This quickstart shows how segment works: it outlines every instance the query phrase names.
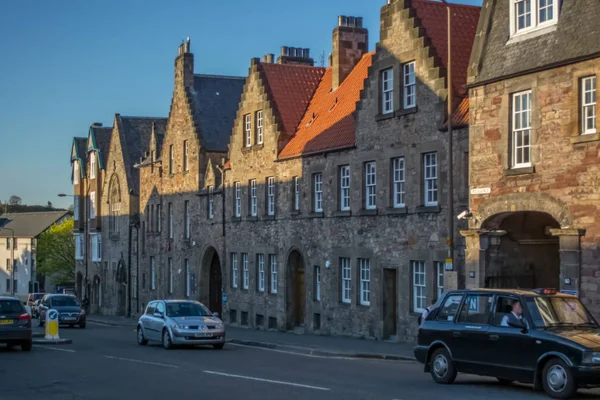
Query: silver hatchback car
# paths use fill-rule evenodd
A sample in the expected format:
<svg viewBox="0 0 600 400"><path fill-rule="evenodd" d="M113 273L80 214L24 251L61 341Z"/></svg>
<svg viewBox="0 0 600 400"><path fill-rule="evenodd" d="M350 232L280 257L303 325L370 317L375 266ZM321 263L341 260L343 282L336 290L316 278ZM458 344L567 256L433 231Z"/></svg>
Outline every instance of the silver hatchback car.
<svg viewBox="0 0 600 400"><path fill-rule="evenodd" d="M184 300L156 300L148 303L145 313L139 318L137 329L137 340L139 345L145 345L150 341L160 341L165 349L170 349L176 345L211 345L216 349L223 349L225 342L225 328L223 322L218 318L218 314L211 313L208 308L198 301Z"/></svg>

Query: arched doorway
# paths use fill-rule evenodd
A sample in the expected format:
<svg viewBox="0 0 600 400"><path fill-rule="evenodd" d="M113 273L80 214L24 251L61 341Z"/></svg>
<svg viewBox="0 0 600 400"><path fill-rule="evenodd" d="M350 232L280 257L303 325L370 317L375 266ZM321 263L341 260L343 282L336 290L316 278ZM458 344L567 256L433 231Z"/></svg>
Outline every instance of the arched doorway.
<svg viewBox="0 0 600 400"><path fill-rule="evenodd" d="M494 215L482 223L482 230L487 232L488 245L486 255L485 286L489 288L517 288L528 289L544 287L560 289L560 271L559 238L551 234L550 229L560 229L560 224L548 213L536 211L521 211L519 212L507 212Z"/></svg>
<svg viewBox="0 0 600 400"><path fill-rule="evenodd" d="M297 327L301 327L304 325L306 309L305 269L303 257L298 250L293 250L288 256L286 280L287 296L286 295L287 323L287 329L291 330Z"/></svg>
<svg viewBox="0 0 600 400"><path fill-rule="evenodd" d="M217 312L221 318L222 316L222 273L220 259L216 250L211 246L205 253L203 258L202 269L200 299L213 313Z"/></svg>
<svg viewBox="0 0 600 400"><path fill-rule="evenodd" d="M121 316L126 316L127 312L127 277L125 265L124 261L120 259L117 269L115 280L115 284L117 288L117 314Z"/></svg>

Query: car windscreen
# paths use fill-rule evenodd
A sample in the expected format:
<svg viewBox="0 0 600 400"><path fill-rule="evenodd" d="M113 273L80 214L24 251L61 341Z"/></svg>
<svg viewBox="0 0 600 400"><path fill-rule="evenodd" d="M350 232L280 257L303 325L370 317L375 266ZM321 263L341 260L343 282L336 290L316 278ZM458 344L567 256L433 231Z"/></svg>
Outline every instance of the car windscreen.
<svg viewBox="0 0 600 400"><path fill-rule="evenodd" d="M57 296L51 298L51 306L54 307L76 307L80 306L80 304L76 298L68 296Z"/></svg>
<svg viewBox="0 0 600 400"><path fill-rule="evenodd" d="M557 296L538 296L534 297L526 297L527 308L533 320L534 326L539 327L566 326L596 326L596 324L580 301L576 298Z"/></svg>
<svg viewBox="0 0 600 400"><path fill-rule="evenodd" d="M23 308L20 302L16 300L0 300L0 314L4 315L5 314L19 314L23 312Z"/></svg>
<svg viewBox="0 0 600 400"><path fill-rule="evenodd" d="M179 303L167 303L166 312L167 316L172 317L189 317L196 316L200 317L207 316L211 316L210 311L204 306L198 303L192 303L183 302Z"/></svg>

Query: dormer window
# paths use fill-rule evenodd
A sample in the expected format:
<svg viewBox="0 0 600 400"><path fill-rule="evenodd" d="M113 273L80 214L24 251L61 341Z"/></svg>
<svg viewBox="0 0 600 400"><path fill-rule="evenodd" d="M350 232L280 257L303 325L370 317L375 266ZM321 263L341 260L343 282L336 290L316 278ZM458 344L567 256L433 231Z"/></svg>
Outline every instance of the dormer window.
<svg viewBox="0 0 600 400"><path fill-rule="evenodd" d="M93 152L91 152L90 155L90 179L95 179L96 177L96 154Z"/></svg>
<svg viewBox="0 0 600 400"><path fill-rule="evenodd" d="M73 164L73 182L75 185L80 183L80 179L79 162L77 161L76 160Z"/></svg>
<svg viewBox="0 0 600 400"><path fill-rule="evenodd" d="M511 35L524 33L556 24L558 20L558 12L559 0L511 0L512 5L510 13L511 17Z"/></svg>

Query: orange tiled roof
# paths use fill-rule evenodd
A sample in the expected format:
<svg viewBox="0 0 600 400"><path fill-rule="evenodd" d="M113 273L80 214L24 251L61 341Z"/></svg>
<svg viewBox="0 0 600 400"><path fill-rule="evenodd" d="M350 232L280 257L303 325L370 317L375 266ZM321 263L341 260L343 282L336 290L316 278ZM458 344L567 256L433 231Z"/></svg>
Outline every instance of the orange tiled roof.
<svg viewBox="0 0 600 400"><path fill-rule="evenodd" d="M450 3L452 23L451 31L452 41L452 78L453 84L458 93L463 93L466 82L469 61L480 13L480 7L455 4ZM426 0L412 0L412 6L421 22L421 26L426 29L426 35L430 38L437 55L441 58L442 67L447 68L447 18L446 6L442 2Z"/></svg>
<svg viewBox="0 0 600 400"><path fill-rule="evenodd" d="M224 165L224 169L226 170L231 169L231 160L227 160L225 164Z"/></svg>
<svg viewBox="0 0 600 400"><path fill-rule="evenodd" d="M452 126L463 126L469 124L469 98L467 97L462 99L461 103L458 106L454 111L452 117Z"/></svg>
<svg viewBox="0 0 600 400"><path fill-rule="evenodd" d="M355 144L355 121L354 112L368 74L368 70L372 63L373 52L364 55L357 65L336 90L332 92L332 67L327 69L297 129L296 134L280 153L279 158L288 158L304 154L351 146Z"/></svg>
<svg viewBox="0 0 600 400"><path fill-rule="evenodd" d="M293 135L299 122L303 115L322 77L325 72L325 68L299 65L260 63L259 68L263 73L266 82L264 82L274 101L283 125L282 129L285 134Z"/></svg>

